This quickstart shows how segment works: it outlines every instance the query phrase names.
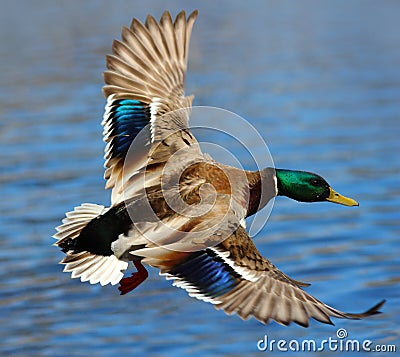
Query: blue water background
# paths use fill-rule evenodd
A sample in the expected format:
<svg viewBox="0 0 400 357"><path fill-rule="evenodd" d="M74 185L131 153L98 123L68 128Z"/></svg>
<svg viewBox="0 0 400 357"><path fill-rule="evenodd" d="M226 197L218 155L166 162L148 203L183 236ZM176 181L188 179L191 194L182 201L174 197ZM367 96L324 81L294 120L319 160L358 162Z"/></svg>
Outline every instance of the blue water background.
<svg viewBox="0 0 400 357"><path fill-rule="evenodd" d="M214 355L237 356L260 355L255 343L266 334L271 339L314 339L318 341L336 336L336 328L346 328L350 338L400 346L400 278L399 274L400 168L400 3L395 1L252 2L136 1L22 1L4 2L0 14L0 189L0 349L1 355L26 356L145 356ZM181 9L191 11L198 6L199 14L192 38L186 92L196 94L195 104L223 107L241 115L254 125L267 141L277 167L314 171L327 178L335 189L358 200L361 207L353 208L329 204L302 204L278 197L268 224L254 239L260 251L290 276L313 284L307 290L320 299L344 311L363 311L385 297L387 302L381 315L362 321L335 320L336 327L313 322L307 330L296 325L285 327L272 323L265 326L253 319L244 321L215 310L211 305L189 298L184 291L173 287L151 268L149 280L131 294L121 297L115 287L92 286L70 278L57 263L64 255L52 246L54 230L66 212L85 201L108 205L110 192L104 190L101 128L100 124L105 102L101 92L104 58L123 25L129 25L132 17L143 19L149 12L158 18L167 7L174 15Z"/></svg>

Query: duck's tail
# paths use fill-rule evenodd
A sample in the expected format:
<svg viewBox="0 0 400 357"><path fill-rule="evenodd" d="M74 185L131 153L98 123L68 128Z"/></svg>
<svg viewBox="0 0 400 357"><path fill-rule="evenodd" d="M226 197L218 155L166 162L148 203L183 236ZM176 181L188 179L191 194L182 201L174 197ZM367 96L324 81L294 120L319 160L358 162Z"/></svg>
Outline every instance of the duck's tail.
<svg viewBox="0 0 400 357"><path fill-rule="evenodd" d="M60 247L67 255L60 263L65 265L64 272L71 272L71 278L80 278L82 282L88 281L92 284L99 283L102 285L110 284L115 285L120 281L123 276L123 271L127 270L128 262L119 259L111 252L96 252L85 248L89 240L92 241L91 246L97 246L92 242L96 240L96 230L90 229L98 220L108 209L101 205L85 203L77 207L72 211L67 213L60 226L56 228L57 232L53 237L58 240L54 245ZM98 232L100 237L102 232ZM90 221L94 223L89 225Z"/></svg>

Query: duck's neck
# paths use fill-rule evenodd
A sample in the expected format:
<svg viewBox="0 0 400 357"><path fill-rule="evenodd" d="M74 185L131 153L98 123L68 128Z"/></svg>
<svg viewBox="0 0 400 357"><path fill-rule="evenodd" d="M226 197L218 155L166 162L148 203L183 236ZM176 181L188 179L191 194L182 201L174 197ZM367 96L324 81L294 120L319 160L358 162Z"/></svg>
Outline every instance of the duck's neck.
<svg viewBox="0 0 400 357"><path fill-rule="evenodd" d="M268 168L266 168L260 171L253 172L248 175L248 179L250 191L250 198L248 208L248 216L253 214L262 209L274 197L279 195L288 197L299 201L308 202L316 201L321 194L319 191L326 188L323 186L313 187L311 184L313 178L320 177L312 173L302 171ZM306 192L310 192L309 196ZM315 193L316 197L313 196Z"/></svg>
<svg viewBox="0 0 400 357"><path fill-rule="evenodd" d="M267 205L270 200L278 194L277 179L274 168L266 168L262 170L254 172L248 172L248 178L250 193L247 216L250 216L260 210Z"/></svg>

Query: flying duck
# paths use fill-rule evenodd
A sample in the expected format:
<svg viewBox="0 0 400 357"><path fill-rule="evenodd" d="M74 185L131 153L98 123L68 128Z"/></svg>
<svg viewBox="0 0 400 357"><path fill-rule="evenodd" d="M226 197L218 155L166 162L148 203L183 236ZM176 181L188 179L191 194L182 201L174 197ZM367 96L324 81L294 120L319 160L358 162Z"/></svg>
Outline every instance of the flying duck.
<svg viewBox="0 0 400 357"><path fill-rule="evenodd" d="M182 10L173 21L169 12L164 12L159 22L149 15L144 24L134 18L130 27L122 28L122 39L114 41L111 54L106 60L108 70L104 73L105 84L103 91L107 101L103 120L105 148L105 169L106 189L111 189L111 207L85 203L68 212L54 235L56 244L67 255L61 262L72 276L91 283L118 285L122 295L134 289L149 276L144 265L155 267L176 286L184 289L193 297L210 303L229 314L237 313L243 320L252 316L263 323L273 320L284 325L294 322L307 328L310 318L332 325L331 317L357 319L377 314L384 300L364 313L353 314L340 311L316 299L303 289L308 285L287 276L260 254L245 228L244 219L259 211L275 196L285 196L301 202L330 202L351 206L359 205L355 200L343 196L333 190L323 177L310 172L267 168L257 171L247 171L221 164L202 152L198 143L190 129L189 120L193 96L184 96L184 85L190 37L197 14L196 10L188 16ZM137 270L130 277L123 277L131 261Z"/></svg>

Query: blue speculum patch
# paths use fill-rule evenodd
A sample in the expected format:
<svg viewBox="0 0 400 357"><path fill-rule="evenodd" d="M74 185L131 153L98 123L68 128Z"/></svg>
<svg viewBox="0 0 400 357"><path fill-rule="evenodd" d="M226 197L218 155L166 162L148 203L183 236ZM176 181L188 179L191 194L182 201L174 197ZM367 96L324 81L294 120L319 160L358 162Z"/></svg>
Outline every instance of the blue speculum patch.
<svg viewBox="0 0 400 357"><path fill-rule="evenodd" d="M222 295L231 290L240 282L238 274L234 272L232 268L227 264L211 250L208 249L205 251L194 253L188 260L170 271L171 274L182 279L198 289L200 293L208 297L215 298Z"/></svg>
<svg viewBox="0 0 400 357"><path fill-rule="evenodd" d="M113 102L110 112L111 118L112 116L111 136L114 136L112 140L112 149L114 157L124 157L126 154L132 142L139 132L149 123L150 117L150 113L149 106L146 104L136 100L117 100Z"/></svg>

